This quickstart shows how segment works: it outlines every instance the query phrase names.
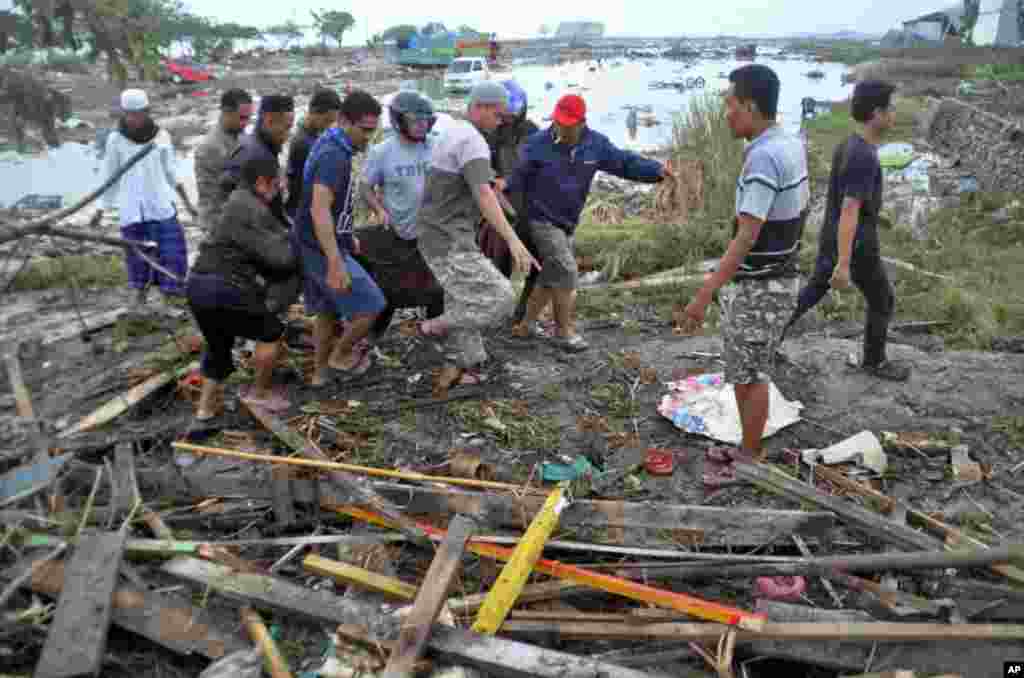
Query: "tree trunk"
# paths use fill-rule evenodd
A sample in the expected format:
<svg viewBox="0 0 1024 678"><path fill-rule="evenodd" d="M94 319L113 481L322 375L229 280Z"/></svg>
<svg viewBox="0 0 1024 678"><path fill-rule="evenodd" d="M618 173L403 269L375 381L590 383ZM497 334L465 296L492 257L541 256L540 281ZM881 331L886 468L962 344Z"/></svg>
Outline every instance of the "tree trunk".
<svg viewBox="0 0 1024 678"><path fill-rule="evenodd" d="M39 13L36 13L35 18L39 28L39 36L40 46L46 48L51 48L55 46L55 37L52 24L50 18Z"/></svg>
<svg viewBox="0 0 1024 678"><path fill-rule="evenodd" d="M78 50L80 46L74 34L74 9L70 2L63 2L57 11L57 16L62 20L62 35L64 47L69 49Z"/></svg>

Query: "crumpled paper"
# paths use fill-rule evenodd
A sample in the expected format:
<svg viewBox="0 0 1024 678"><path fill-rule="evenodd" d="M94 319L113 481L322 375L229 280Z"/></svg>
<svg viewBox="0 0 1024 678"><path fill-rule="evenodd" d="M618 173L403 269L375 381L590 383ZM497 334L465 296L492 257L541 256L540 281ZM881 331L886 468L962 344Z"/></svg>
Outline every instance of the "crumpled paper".
<svg viewBox="0 0 1024 678"><path fill-rule="evenodd" d="M739 445L742 440L742 429L732 384L725 383L723 373L694 375L684 380L667 383L670 392L663 396L657 410L680 430L714 439L727 444ZM770 384L770 403L769 418L763 438L768 438L783 429L801 420L802 403L786 399L774 384Z"/></svg>

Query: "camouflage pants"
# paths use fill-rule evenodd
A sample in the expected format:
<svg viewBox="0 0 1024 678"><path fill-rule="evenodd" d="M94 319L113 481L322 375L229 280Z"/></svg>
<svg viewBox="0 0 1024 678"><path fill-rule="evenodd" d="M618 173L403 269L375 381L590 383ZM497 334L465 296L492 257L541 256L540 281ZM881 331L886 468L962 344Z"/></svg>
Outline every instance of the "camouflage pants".
<svg viewBox="0 0 1024 678"><path fill-rule="evenodd" d="M726 382L734 384L770 383L774 365L775 352L784 328L795 307L801 280L796 276L767 280L742 280L731 282L719 291L719 301L721 308L721 329Z"/></svg>
<svg viewBox="0 0 1024 678"><path fill-rule="evenodd" d="M516 299L511 284L480 250L471 251L455 250L444 256L432 256L424 252L424 259L444 291L444 314L438 319L450 328L446 342L446 359L460 367L469 368L485 362L487 358L480 330L496 326L513 314Z"/></svg>

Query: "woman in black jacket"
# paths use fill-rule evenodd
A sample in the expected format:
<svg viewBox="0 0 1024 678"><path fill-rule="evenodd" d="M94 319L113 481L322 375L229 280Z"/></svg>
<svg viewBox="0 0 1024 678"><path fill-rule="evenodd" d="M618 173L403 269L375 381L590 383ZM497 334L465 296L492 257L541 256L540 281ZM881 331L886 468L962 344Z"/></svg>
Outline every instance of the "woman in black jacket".
<svg viewBox="0 0 1024 678"><path fill-rule="evenodd" d="M268 288L297 275L297 264L288 235L270 206L282 188L276 158L256 154L245 161L241 170L241 183L230 195L221 216L201 245L199 255L189 274L188 285L189 305L206 342L201 368L203 383L196 416L201 421L215 417L216 404L223 392L223 383L234 370L232 351L237 336L257 341L254 354L255 380L242 397L253 404L275 411L286 410L290 405L284 395L273 391L271 382L273 367L280 353L285 326L268 305Z"/></svg>

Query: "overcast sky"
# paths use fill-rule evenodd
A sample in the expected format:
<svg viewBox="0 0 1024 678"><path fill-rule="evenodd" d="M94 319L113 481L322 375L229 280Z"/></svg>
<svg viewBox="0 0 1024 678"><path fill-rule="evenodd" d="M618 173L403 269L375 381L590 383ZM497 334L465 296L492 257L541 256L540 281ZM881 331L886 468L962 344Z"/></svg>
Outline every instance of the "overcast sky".
<svg viewBox="0 0 1024 678"><path fill-rule="evenodd" d="M348 7L333 0L291 0L287 3L265 2L226 2L222 0L185 0L195 13L264 27L293 18L301 24L309 23L309 10L323 7L350 11L357 19L356 27L346 43L363 43L367 36L399 23L422 25L430 21L440 21L450 28L465 24L506 37L533 37L542 23L557 27L558 21L582 19L605 22L607 35L657 36L674 35L782 35L800 32L831 32L847 29L870 33L882 33L907 19L955 4L955 0L848 0L844 2L825 2L821 0L708 0L693 2L682 0L633 0L629 2L590 3L574 2L561 9L549 0L517 0L513 2L481 2L477 0L444 0L432 2L358 2Z"/></svg>

